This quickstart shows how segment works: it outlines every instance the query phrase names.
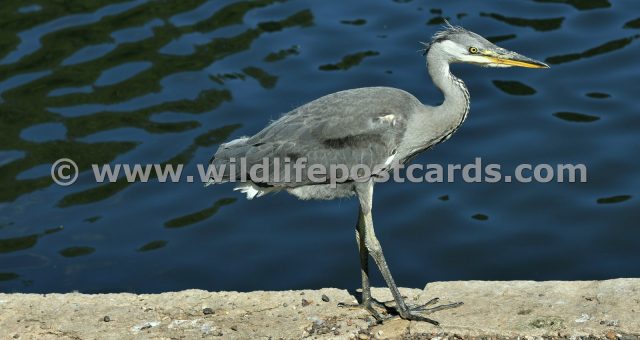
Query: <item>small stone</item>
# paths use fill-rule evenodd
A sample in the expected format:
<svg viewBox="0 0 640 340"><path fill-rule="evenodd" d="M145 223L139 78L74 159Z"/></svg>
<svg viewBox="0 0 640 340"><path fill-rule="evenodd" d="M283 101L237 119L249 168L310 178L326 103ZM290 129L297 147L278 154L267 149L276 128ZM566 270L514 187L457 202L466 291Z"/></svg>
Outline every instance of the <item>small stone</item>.
<svg viewBox="0 0 640 340"><path fill-rule="evenodd" d="M368 340L369 338L369 336L365 334L362 333L358 335L358 338L362 340Z"/></svg>
<svg viewBox="0 0 640 340"><path fill-rule="evenodd" d="M349 326L352 326L353 323L352 320L347 320L346 324Z"/></svg>
<svg viewBox="0 0 640 340"><path fill-rule="evenodd" d="M212 309L213 308L207 307L202 310L202 311L204 315L209 315L214 314L214 310Z"/></svg>
<svg viewBox="0 0 640 340"><path fill-rule="evenodd" d="M322 298L321 296L322 301L327 302L331 301L330 300L330 299L327 295L323 294L322 293Z"/></svg>
<svg viewBox="0 0 640 340"><path fill-rule="evenodd" d="M334 330L333 333L336 337L337 336L341 334L340 333L338 330Z"/></svg>
<svg viewBox="0 0 640 340"><path fill-rule="evenodd" d="M302 299L302 306L305 307L311 304L312 302L305 299Z"/></svg>
<svg viewBox="0 0 640 340"><path fill-rule="evenodd" d="M615 327L619 326L619 321L617 320L611 320L607 321L606 325L610 327Z"/></svg>
<svg viewBox="0 0 640 340"><path fill-rule="evenodd" d="M108 316L104 316L103 319L104 322L110 322L111 320L109 316L107 315Z"/></svg>
<svg viewBox="0 0 640 340"><path fill-rule="evenodd" d="M283 303L282 307L283 306L284 307L288 307L288 304L287 303Z"/></svg>
<svg viewBox="0 0 640 340"><path fill-rule="evenodd" d="M235 331L239 330L238 329L236 325L234 325L230 327L231 329L231 330Z"/></svg>
<svg viewBox="0 0 640 340"><path fill-rule="evenodd" d="M610 340L616 340L617 338L616 333L612 331L610 331L606 333L605 337Z"/></svg>

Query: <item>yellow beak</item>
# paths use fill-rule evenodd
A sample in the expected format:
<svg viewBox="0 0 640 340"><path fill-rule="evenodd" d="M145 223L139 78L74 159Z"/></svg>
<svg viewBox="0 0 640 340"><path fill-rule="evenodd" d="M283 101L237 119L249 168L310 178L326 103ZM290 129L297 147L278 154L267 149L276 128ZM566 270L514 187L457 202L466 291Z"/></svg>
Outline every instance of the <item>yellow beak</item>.
<svg viewBox="0 0 640 340"><path fill-rule="evenodd" d="M506 65L513 66L529 68L550 68L547 64L531 59L524 57L525 56L515 55L517 56L501 57L486 56L487 59L496 64Z"/></svg>

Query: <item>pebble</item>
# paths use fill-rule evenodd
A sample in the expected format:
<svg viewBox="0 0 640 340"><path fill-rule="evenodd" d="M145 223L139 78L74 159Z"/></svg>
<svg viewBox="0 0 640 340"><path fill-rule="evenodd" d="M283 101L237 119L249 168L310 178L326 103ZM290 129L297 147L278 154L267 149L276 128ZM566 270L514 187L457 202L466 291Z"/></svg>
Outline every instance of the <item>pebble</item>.
<svg viewBox="0 0 640 340"><path fill-rule="evenodd" d="M207 315L214 314L214 312L212 308L207 307L202 310L202 311L204 315Z"/></svg>
<svg viewBox="0 0 640 340"><path fill-rule="evenodd" d="M322 293L322 298L321 296L322 301L327 302L331 301L330 300L330 299L327 295L323 294Z"/></svg>
<svg viewBox="0 0 640 340"><path fill-rule="evenodd" d="M111 320L109 316L104 316L103 319L104 322L110 322Z"/></svg>
<svg viewBox="0 0 640 340"><path fill-rule="evenodd" d="M236 325L234 325L230 327L231 329L231 330L235 331L239 330L238 329Z"/></svg>
<svg viewBox="0 0 640 340"><path fill-rule="evenodd" d="M358 338L362 340L366 340L369 339L369 336L365 334L362 333L358 335Z"/></svg>
<svg viewBox="0 0 640 340"><path fill-rule="evenodd" d="M617 338L616 333L611 331L607 332L605 336L606 336L607 339L612 340L616 340Z"/></svg>
<svg viewBox="0 0 640 340"><path fill-rule="evenodd" d="M305 299L302 299L302 306L305 307L311 304L312 302Z"/></svg>

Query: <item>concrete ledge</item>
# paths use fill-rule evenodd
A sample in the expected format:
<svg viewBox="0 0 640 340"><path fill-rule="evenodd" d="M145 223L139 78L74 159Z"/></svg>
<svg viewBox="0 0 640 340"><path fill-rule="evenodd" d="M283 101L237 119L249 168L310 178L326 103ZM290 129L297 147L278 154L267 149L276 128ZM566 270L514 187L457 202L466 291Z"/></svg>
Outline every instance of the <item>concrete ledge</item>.
<svg viewBox="0 0 640 340"><path fill-rule="evenodd" d="M640 279L618 279L606 281L551 282L516 281L504 282L469 281L461 282L439 282L428 284L424 291L417 289L400 289L411 305L423 303L434 297L440 297L442 303L462 301L466 304L456 309L437 312L429 316L441 322L439 327L424 323L392 319L377 326L365 311L336 306L340 302L352 303L355 298L344 290L330 288L318 290L272 292L210 292L195 290L146 295L124 294L0 294L0 338L33 339L94 339L183 338L188 339L215 337L234 339L271 338L275 339L324 338L407 338L426 339L434 337L466 338L473 337L508 338L521 336L558 338L579 336L614 339L640 339ZM381 300L391 299L388 289L374 289L374 296Z"/></svg>

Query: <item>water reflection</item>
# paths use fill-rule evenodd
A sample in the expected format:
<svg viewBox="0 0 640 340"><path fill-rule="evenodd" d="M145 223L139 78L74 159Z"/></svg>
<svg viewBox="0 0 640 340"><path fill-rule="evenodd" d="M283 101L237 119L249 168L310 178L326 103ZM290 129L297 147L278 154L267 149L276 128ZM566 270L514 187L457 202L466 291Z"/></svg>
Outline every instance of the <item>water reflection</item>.
<svg viewBox="0 0 640 340"><path fill-rule="evenodd" d="M65 196L56 204L60 207L67 207L75 205L93 203L109 198L133 184L133 182L128 182L122 176L118 182L110 182L82 191ZM195 138L194 143L180 153L169 160L160 164L162 166L169 164L176 166L179 164L187 164L192 158L198 147L209 146L220 143L226 139L240 125L230 125L209 131ZM157 173L151 172L149 178L150 181L156 178Z"/></svg>
<svg viewBox="0 0 640 340"><path fill-rule="evenodd" d="M8 253L30 248L36 244L38 239L38 235L33 235L4 239L0 239L0 253Z"/></svg>
<svg viewBox="0 0 640 340"><path fill-rule="evenodd" d="M64 257L70 258L73 257L85 256L91 254L95 252L95 248L90 247L86 246L73 246L75 247L70 247L60 250L59 253Z"/></svg>
<svg viewBox="0 0 640 340"><path fill-rule="evenodd" d="M300 51L299 53L300 47L297 45L293 45L293 46L287 49L283 49L273 53L268 54L264 59L264 61L269 62L274 62L282 60L290 56L299 55Z"/></svg>
<svg viewBox="0 0 640 340"><path fill-rule="evenodd" d="M499 89L508 94L515 95L532 95L536 93L535 89L532 88L518 81L504 81L494 80L493 83Z"/></svg>
<svg viewBox="0 0 640 340"><path fill-rule="evenodd" d="M549 279L630 276L638 258L633 253L615 254L616 269L597 261L612 261L612 253L580 248L597 241L614 245L635 235L628 221L637 221L637 161L626 154L637 141L633 127L638 125L630 82L638 77L633 66L617 72L615 67L634 60L638 5L600 0L537 0L526 5L506 2L499 7L490 2L443 3L434 9L412 0L335 2L260 0L256 1L198 0L167 2L136 0L30 4L14 0L0 3L0 142L0 287L5 291L157 291L190 288L219 289L282 289L354 285L357 265L351 233L343 232L353 219L350 202L297 202L282 194L251 202L240 201L229 185L205 189L199 184L161 185L153 175L145 185L123 181L102 184L89 181L90 164L140 163L185 164L188 175L195 175L195 164L206 162L219 143L238 136L254 133L272 118L323 94L359 86L392 86L404 89L431 104L441 97L425 77L423 60L413 51L446 19L487 35L491 41L534 55L545 55L551 64L566 64L543 73L462 68L454 70L469 85L473 110L467 123L452 140L417 161L447 163L486 155L504 162L590 161L590 182L580 186L465 185L461 183L379 186L379 224L390 227L383 243L391 252L400 245L412 251L392 261L403 285L418 286L431 279ZM65 189L52 184L48 174L50 164L62 157L74 158L81 171L79 183ZM573 24L592 14L599 36L587 39ZM264 271L260 284L250 278L268 263L296 269L276 276ZM589 254L592 258L566 256L563 267L554 271L558 250L565 254ZM460 252L449 253L462 243L475 261L459 261ZM499 243L509 256L496 267L494 249ZM600 225L617 225L622 230L600 233ZM230 260L212 268L209 255ZM312 273L303 258L313 258L317 267ZM545 251L536 250L537 240L544 240ZM522 112L518 115L501 115L502 110ZM163 270L145 270L162 262ZM317 278L317 268L331 274ZM333 244L329 257L323 244ZM423 241L438 239L425 248ZM595 63L574 62L588 58ZM523 15L522 5L532 10Z"/></svg>
<svg viewBox="0 0 640 340"><path fill-rule="evenodd" d="M606 8L611 7L609 0L535 0L533 1L544 3L562 3L570 5L579 10L588 10L600 8Z"/></svg>
<svg viewBox="0 0 640 340"><path fill-rule="evenodd" d="M610 98L611 96L610 94L599 92L590 92L585 95L591 98L599 99L603 99Z"/></svg>
<svg viewBox="0 0 640 340"><path fill-rule="evenodd" d="M216 214L221 207L231 204L236 202L237 198L224 198L218 200L210 207L197 212L175 218L165 222L165 227L170 228L180 228L200 222L205 220Z"/></svg>
<svg viewBox="0 0 640 340"><path fill-rule="evenodd" d="M20 277L19 276L19 275L15 273L7 272L0 272L0 281L7 281L14 280Z"/></svg>
<svg viewBox="0 0 640 340"><path fill-rule="evenodd" d="M612 52L616 50L621 49L627 46L633 42L633 40L637 39L640 35L635 36L626 38L619 39L605 43L596 47L588 49L582 52L568 54L549 57L546 60L547 63L552 64L560 64L572 61L575 61L583 58L587 58L603 54Z"/></svg>
<svg viewBox="0 0 640 340"><path fill-rule="evenodd" d="M640 28L640 18L636 18L638 19L635 19L625 23L623 27L626 28L634 28L632 29Z"/></svg>
<svg viewBox="0 0 640 340"><path fill-rule="evenodd" d="M527 19L516 17L510 17L495 13L481 13L482 16L490 17L508 24L515 26L530 27L537 31L548 31L555 30L560 28L565 18L561 17L557 18L541 19Z"/></svg>
<svg viewBox="0 0 640 340"><path fill-rule="evenodd" d="M48 229L41 233L9 238L4 238L0 239L0 253L10 253L31 248L35 246L39 239L40 238L46 235L52 234L63 230L63 227L54 228Z"/></svg>
<svg viewBox="0 0 640 340"><path fill-rule="evenodd" d="M597 199L597 203L600 204L608 204L619 203L624 202L630 199L631 199L632 195L616 195L618 196L605 197Z"/></svg>
<svg viewBox="0 0 640 340"><path fill-rule="evenodd" d="M142 246L138 249L138 251L143 252L155 250L162 248L166 246L168 242L163 240L155 240L157 241L152 241Z"/></svg>
<svg viewBox="0 0 640 340"><path fill-rule="evenodd" d="M476 220L481 221L486 221L490 218L487 215L479 213L472 215L471 217Z"/></svg>
<svg viewBox="0 0 640 340"><path fill-rule="evenodd" d="M364 19L356 19L352 20L342 20L340 21L342 24L360 26L365 25L367 21Z"/></svg>
<svg viewBox="0 0 640 340"><path fill-rule="evenodd" d="M584 123L592 122L596 121L600 119L600 117L592 115L589 115L581 113L571 112L557 112L553 114L556 117L566 121Z"/></svg>
<svg viewBox="0 0 640 340"><path fill-rule="evenodd" d="M340 62L332 64L326 64L319 66L320 70L326 71L347 70L355 66L360 64L365 58L370 57L377 56L381 53L374 51L365 51L352 54L346 55Z"/></svg>
<svg viewBox="0 0 640 340"><path fill-rule="evenodd" d="M487 41L488 40L493 43L496 44L503 41L514 39L517 37L515 34L507 34L505 35L493 36L487 37Z"/></svg>
<svg viewBox="0 0 640 340"><path fill-rule="evenodd" d="M278 77L270 74L263 70L257 67L248 67L242 70L245 74L258 81L263 88L268 89L275 87L276 83L277 83Z"/></svg>

